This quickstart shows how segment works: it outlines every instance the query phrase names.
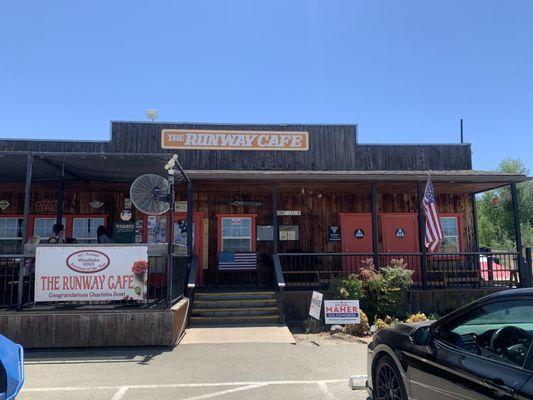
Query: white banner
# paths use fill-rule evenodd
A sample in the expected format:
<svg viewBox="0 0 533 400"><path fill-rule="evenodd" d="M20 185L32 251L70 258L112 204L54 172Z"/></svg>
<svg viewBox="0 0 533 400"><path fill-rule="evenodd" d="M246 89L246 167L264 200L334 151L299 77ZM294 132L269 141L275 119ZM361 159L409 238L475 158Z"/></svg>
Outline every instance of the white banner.
<svg viewBox="0 0 533 400"><path fill-rule="evenodd" d="M84 247L80 246L57 245L36 248L35 281L35 302L72 301L129 300L146 300L146 294L148 267L147 246L92 246Z"/></svg>
<svg viewBox="0 0 533 400"><path fill-rule="evenodd" d="M324 300L325 322L327 324L356 324L360 323L359 300Z"/></svg>
<svg viewBox="0 0 533 400"><path fill-rule="evenodd" d="M312 296L309 312L309 315L314 318L318 320L320 319L321 310L322 306L323 294L315 291L313 291Z"/></svg>

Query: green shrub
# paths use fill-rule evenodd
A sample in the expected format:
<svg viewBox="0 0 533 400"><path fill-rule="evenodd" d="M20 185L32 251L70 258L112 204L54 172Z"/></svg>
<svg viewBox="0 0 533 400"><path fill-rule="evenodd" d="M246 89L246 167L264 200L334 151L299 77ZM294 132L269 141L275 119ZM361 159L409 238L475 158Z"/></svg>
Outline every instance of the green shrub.
<svg viewBox="0 0 533 400"><path fill-rule="evenodd" d="M355 274L350 274L347 278L337 277L332 277L330 284L330 289L334 297L338 299L349 300L357 300L362 298L363 292L363 283L359 280Z"/></svg>
<svg viewBox="0 0 533 400"><path fill-rule="evenodd" d="M382 268L377 271L374 268L371 258L360 269L357 275L352 274L345 278L336 277L331 280L330 287L334 297L338 299L359 299L361 308L374 321L379 318L383 318L389 315L399 318L405 316L407 312L407 294L409 289L412 284L412 276L413 272L407 268L407 264L403 262L403 259L393 259L388 266Z"/></svg>

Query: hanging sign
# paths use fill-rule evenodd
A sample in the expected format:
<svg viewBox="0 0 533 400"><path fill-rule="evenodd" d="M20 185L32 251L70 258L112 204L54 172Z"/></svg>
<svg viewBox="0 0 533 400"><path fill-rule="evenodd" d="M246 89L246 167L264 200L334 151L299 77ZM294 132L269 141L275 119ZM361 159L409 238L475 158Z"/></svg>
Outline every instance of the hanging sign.
<svg viewBox="0 0 533 400"><path fill-rule="evenodd" d="M337 241L341 241L340 232L339 226L328 226L328 241L330 242Z"/></svg>
<svg viewBox="0 0 533 400"><path fill-rule="evenodd" d="M277 210L277 215L280 216L299 216L301 215L301 211L299 210Z"/></svg>
<svg viewBox="0 0 533 400"><path fill-rule="evenodd" d="M322 306L323 294L315 291L313 291L311 301L309 312L309 315L314 318L318 320L320 319L321 310Z"/></svg>
<svg viewBox="0 0 533 400"><path fill-rule="evenodd" d="M357 228L354 232L354 237L357 239L363 239L365 235L364 231L361 228Z"/></svg>
<svg viewBox="0 0 533 400"><path fill-rule="evenodd" d="M360 323L359 300L324 300L325 322L327 324L356 324Z"/></svg>
<svg viewBox="0 0 533 400"><path fill-rule="evenodd" d="M0 200L0 209L3 210L7 209L10 205L10 202L7 200Z"/></svg>
<svg viewBox="0 0 533 400"><path fill-rule="evenodd" d="M308 133L295 131L244 131L222 130L200 130L178 129L162 129L161 145L163 149L194 149L217 150L262 150L305 151L309 149Z"/></svg>
<svg viewBox="0 0 533 400"><path fill-rule="evenodd" d="M39 200L35 202L35 212L57 212L57 202L56 200L48 199L42 199L44 200Z"/></svg>
<svg viewBox="0 0 533 400"><path fill-rule="evenodd" d="M399 227L396 231L395 233L396 237L400 238L401 239L405 238L406 234L403 228Z"/></svg>
<svg viewBox="0 0 533 400"><path fill-rule="evenodd" d="M96 209L101 208L104 204L104 203L98 200L93 200L95 201L91 201L89 204L91 207L92 208Z"/></svg>
<svg viewBox="0 0 533 400"><path fill-rule="evenodd" d="M135 224L132 222L124 222L120 223L116 222L114 225L113 234L114 241L117 243L135 243Z"/></svg>
<svg viewBox="0 0 533 400"><path fill-rule="evenodd" d="M71 301L130 300L145 300L147 282L148 264L147 246L95 246L87 247L62 245L38 247L36 251L35 280L35 302Z"/></svg>

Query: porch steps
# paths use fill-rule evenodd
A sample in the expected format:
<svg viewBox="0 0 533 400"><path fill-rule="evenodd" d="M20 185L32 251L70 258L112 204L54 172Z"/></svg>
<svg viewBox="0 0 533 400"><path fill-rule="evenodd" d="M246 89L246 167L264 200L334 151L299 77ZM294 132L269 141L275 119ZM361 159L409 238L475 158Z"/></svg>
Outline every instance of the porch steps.
<svg viewBox="0 0 533 400"><path fill-rule="evenodd" d="M270 325L279 323L279 312L277 302L276 293L273 291L256 290L252 291L219 290L215 291L203 290L198 290L194 295L193 306L189 323L190 326L199 326L203 325L216 326L221 325L244 326L263 325L268 324Z"/></svg>

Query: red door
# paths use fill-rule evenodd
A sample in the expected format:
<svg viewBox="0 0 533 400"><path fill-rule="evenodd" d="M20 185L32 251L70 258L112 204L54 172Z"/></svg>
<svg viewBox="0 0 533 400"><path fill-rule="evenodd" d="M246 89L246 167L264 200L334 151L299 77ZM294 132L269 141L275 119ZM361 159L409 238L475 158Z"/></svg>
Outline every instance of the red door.
<svg viewBox="0 0 533 400"><path fill-rule="evenodd" d="M366 263L368 259L372 259L372 215L369 213L340 213L341 237L342 252L347 253L360 253L361 255L343 256L343 272L357 272L362 264Z"/></svg>
<svg viewBox="0 0 533 400"><path fill-rule="evenodd" d="M419 253L418 230L418 221L417 214L397 213L383 213L381 215L383 242L383 249L385 253L393 253L388 257L383 257L382 262L383 266L389 264L391 259L403 259L410 269L416 271L413 276L413 280L421 279L420 272L420 258L412 253ZM411 253L411 255L405 254L401 253Z"/></svg>

